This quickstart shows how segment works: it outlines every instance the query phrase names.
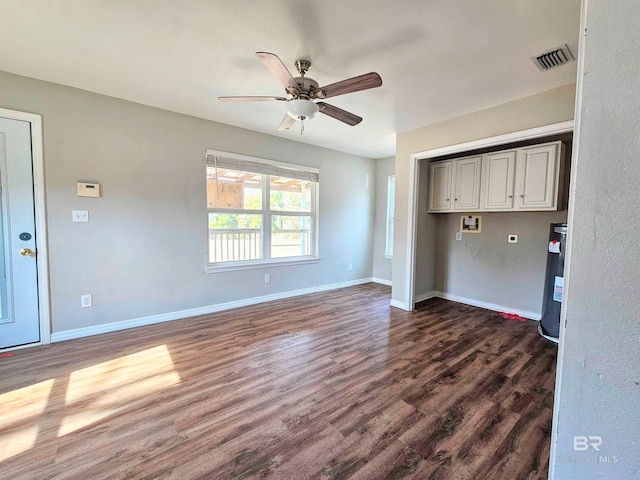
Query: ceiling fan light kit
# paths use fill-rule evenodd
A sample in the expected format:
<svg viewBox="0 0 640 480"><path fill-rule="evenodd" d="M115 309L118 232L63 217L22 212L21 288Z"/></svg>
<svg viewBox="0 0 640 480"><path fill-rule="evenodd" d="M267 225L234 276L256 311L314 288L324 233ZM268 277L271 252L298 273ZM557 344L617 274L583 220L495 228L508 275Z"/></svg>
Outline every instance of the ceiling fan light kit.
<svg viewBox="0 0 640 480"><path fill-rule="evenodd" d="M297 120L303 121L308 120L316 116L320 110L317 104L312 101L308 99L292 99L287 102L287 114L293 118Z"/></svg>
<svg viewBox="0 0 640 480"><path fill-rule="evenodd" d="M376 72L372 72L335 83L322 87L313 79L305 76L311 65L309 60L296 60L295 65L301 76L294 78L278 57L274 54L266 52L257 52L256 55L284 86L288 97L270 96L244 96L218 97L222 102L270 101L285 101L287 105L285 117L280 125L279 130L289 130L297 120L302 122L314 118L319 112L343 122L351 126L357 125L362 121L361 117L324 102L313 102L317 99L322 99L378 87L382 85L382 79Z"/></svg>

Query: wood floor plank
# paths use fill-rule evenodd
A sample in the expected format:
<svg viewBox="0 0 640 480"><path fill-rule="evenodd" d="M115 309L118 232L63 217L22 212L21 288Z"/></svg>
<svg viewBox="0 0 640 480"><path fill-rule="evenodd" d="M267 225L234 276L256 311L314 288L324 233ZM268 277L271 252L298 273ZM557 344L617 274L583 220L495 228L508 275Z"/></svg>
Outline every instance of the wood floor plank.
<svg viewBox="0 0 640 480"><path fill-rule="evenodd" d="M536 334L537 322L507 320L493 312L440 299L431 299L413 313L389 307L389 287L368 284L124 331L20 350L0 361L0 479L6 479L240 479L335 480L358 479L541 479L547 477L556 347Z"/></svg>

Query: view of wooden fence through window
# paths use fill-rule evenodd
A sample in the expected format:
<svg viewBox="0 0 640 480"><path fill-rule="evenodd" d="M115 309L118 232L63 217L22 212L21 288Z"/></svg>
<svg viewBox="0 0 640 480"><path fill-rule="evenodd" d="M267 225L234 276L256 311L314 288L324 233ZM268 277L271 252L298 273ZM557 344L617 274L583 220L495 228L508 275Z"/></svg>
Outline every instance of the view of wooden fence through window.
<svg viewBox="0 0 640 480"><path fill-rule="evenodd" d="M209 216L209 263L216 263L304 256L312 255L313 249L313 227L314 213L313 182L290 178L207 166L207 197Z"/></svg>

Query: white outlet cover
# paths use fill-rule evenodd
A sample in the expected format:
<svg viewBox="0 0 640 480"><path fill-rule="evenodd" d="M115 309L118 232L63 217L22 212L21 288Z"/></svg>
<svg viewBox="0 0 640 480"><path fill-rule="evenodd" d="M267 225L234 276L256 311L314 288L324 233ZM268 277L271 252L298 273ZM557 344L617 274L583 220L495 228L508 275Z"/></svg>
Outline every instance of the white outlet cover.
<svg viewBox="0 0 640 480"><path fill-rule="evenodd" d="M91 294L87 294L85 295L81 295L81 308L84 308L93 307L92 296Z"/></svg>
<svg viewBox="0 0 640 480"><path fill-rule="evenodd" d="M75 222L84 223L89 222L89 214L88 210L72 210L72 221Z"/></svg>
<svg viewBox="0 0 640 480"><path fill-rule="evenodd" d="M456 232L456 240L462 240L462 232Z"/></svg>

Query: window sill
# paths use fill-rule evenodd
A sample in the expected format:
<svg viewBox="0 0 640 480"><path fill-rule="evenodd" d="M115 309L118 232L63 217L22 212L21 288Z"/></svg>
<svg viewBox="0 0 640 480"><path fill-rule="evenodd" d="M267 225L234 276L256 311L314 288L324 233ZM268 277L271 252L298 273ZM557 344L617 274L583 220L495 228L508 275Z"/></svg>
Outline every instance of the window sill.
<svg viewBox="0 0 640 480"><path fill-rule="evenodd" d="M387 259L393 259L393 257L394 256L390 255L385 254L384 257Z"/></svg>
<svg viewBox="0 0 640 480"><path fill-rule="evenodd" d="M299 258L287 259L279 259L263 260L258 262L244 263L246 262L239 263L227 264L216 266L211 265L204 268L207 274L211 274L235 271L256 269L278 267L298 265L319 263L320 257L297 257Z"/></svg>

